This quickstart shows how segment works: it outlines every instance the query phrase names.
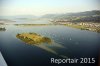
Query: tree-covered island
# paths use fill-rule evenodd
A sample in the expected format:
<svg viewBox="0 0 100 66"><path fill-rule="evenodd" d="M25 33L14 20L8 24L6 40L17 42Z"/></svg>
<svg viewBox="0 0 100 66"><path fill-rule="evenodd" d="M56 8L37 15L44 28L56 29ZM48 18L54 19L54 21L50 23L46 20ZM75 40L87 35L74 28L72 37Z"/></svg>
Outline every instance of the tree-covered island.
<svg viewBox="0 0 100 66"><path fill-rule="evenodd" d="M42 36L36 33L20 33L22 34L17 34L16 37L21 40L28 44L32 44L32 45L36 44L49 43L49 44L53 42L52 41L50 38Z"/></svg>

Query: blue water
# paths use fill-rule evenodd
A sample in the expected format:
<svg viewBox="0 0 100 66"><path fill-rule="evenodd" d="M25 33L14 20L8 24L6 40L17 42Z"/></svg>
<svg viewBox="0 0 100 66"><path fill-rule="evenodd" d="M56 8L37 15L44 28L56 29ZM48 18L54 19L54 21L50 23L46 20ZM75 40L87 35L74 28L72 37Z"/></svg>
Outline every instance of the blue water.
<svg viewBox="0 0 100 66"><path fill-rule="evenodd" d="M41 26L16 26L12 24L8 25L5 25L6 31L0 31L0 50L4 57L8 65L9 66L25 66L42 65L40 64L44 65L48 64L49 65L51 64L52 66L50 59L53 58L63 58L58 55L56 55L51 52L45 50L41 48L35 46L29 45L25 43L17 38L16 37L17 34L19 33L30 32L34 32L43 36L49 37L50 38L56 43L61 45L65 47L66 48L59 48L52 45L51 47L47 46L48 47L54 51L61 55L63 55L70 58L79 58L83 57L90 58L96 58L96 60L98 60L99 52L100 44L99 46L100 42L100 33L93 32L89 31L83 30L72 28L65 26L57 25ZM84 64L86 65L82 64L77 64L77 66L93 66L91 65L95 66L95 64ZM71 66L70 63L69 66Z"/></svg>

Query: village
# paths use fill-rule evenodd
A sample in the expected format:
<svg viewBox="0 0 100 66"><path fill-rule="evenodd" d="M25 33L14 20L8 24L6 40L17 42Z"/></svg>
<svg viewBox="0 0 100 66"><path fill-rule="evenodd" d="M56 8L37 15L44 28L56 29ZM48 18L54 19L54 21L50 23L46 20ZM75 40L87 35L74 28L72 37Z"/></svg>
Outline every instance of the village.
<svg viewBox="0 0 100 66"><path fill-rule="evenodd" d="M52 24L65 25L69 27L77 28L83 30L87 30L100 33L100 23L98 22L73 22L66 20L49 20L54 23Z"/></svg>

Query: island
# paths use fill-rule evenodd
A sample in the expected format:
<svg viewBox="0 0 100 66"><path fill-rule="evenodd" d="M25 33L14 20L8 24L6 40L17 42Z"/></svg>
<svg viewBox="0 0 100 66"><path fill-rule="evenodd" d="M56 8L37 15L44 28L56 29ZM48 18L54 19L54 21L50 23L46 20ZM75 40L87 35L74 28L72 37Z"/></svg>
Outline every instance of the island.
<svg viewBox="0 0 100 66"><path fill-rule="evenodd" d="M3 27L0 27L0 31L5 31L7 30Z"/></svg>
<svg viewBox="0 0 100 66"><path fill-rule="evenodd" d="M52 42L52 40L50 38L42 36L36 33L20 33L22 34L17 34L16 37L21 40L28 44L35 45L33 44L38 44L36 45L46 43L51 44Z"/></svg>

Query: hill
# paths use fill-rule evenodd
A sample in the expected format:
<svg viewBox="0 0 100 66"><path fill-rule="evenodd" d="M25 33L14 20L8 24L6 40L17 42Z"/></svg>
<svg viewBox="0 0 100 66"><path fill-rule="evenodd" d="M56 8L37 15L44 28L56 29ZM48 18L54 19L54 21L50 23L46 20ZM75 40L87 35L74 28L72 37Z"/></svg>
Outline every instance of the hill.
<svg viewBox="0 0 100 66"><path fill-rule="evenodd" d="M65 21L78 22L100 22L100 10L95 10L91 11L88 11L75 13L71 13L61 14L47 14L41 17L42 18L47 18L57 21Z"/></svg>

